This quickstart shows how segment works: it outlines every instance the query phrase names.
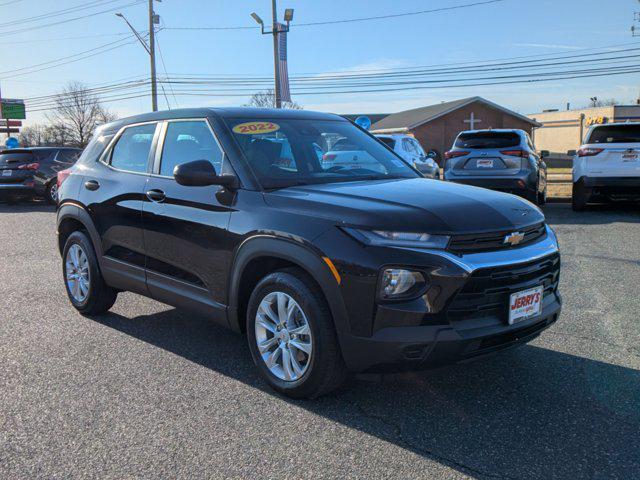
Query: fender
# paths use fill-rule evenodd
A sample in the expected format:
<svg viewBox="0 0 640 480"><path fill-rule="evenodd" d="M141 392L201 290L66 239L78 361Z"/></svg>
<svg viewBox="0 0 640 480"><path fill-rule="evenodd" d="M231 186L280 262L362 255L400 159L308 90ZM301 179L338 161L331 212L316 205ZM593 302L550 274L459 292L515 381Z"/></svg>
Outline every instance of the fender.
<svg viewBox="0 0 640 480"><path fill-rule="evenodd" d="M257 237L252 237L241 244L234 258L231 268L228 309L228 319L230 327L235 331L241 331L241 321L238 317L238 299L242 275L248 263L253 259L264 256L274 257L294 263L304 270L317 282L325 296L333 317L336 330L340 333L346 333L350 331L347 313L339 286L332 273L322 259L320 253L313 250L309 247L287 239L262 235Z"/></svg>
<svg viewBox="0 0 640 480"><path fill-rule="evenodd" d="M97 256L98 262L101 268L103 267L103 259L102 242L90 216L83 206L77 203L76 202L63 202L58 208L57 217L57 230L65 219L72 219L81 223L89 234L90 237Z"/></svg>

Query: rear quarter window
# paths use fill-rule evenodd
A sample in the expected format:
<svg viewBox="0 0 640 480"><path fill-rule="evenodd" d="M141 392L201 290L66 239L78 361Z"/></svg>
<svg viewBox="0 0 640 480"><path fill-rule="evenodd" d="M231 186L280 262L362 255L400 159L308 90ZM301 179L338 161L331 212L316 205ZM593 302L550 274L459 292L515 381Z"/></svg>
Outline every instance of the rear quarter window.
<svg viewBox="0 0 640 480"><path fill-rule="evenodd" d="M472 149L489 149L514 147L520 145L521 139L517 133L513 132L488 132L461 133L458 137L455 142L454 146L459 148Z"/></svg>
<svg viewBox="0 0 640 480"><path fill-rule="evenodd" d="M597 127L592 130L586 143L591 144L614 143L627 143L640 142L640 125L622 125L612 125Z"/></svg>

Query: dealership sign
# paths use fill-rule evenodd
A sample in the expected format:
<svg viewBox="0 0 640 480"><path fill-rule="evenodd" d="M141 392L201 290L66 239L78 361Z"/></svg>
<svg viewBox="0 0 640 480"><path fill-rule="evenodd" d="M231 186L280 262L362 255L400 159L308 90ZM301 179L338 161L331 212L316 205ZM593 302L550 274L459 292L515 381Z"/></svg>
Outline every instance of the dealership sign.
<svg viewBox="0 0 640 480"><path fill-rule="evenodd" d="M25 119L26 117L25 107L24 100L18 99L8 99L4 98L0 100L1 115L0 116L4 119L13 119L18 120Z"/></svg>

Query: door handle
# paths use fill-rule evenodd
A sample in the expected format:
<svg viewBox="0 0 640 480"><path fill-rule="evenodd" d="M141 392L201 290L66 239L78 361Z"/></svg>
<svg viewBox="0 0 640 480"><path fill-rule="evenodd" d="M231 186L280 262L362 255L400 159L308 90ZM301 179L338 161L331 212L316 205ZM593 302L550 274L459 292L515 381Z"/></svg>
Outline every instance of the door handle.
<svg viewBox="0 0 640 480"><path fill-rule="evenodd" d="M84 185L87 190L94 191L100 188L100 183L95 180L90 180L86 182L85 183Z"/></svg>
<svg viewBox="0 0 640 480"><path fill-rule="evenodd" d="M164 201L166 197L165 193L161 190L157 189L153 189L146 192L146 195L148 199L154 202L160 202Z"/></svg>

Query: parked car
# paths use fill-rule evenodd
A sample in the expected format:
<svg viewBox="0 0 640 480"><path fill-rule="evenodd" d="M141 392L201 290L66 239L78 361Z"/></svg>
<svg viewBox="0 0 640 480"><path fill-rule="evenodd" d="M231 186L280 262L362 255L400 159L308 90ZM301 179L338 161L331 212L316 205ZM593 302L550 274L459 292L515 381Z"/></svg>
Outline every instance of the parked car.
<svg viewBox="0 0 640 480"><path fill-rule="evenodd" d="M435 153L426 154L420 143L414 137L404 134L375 134L375 136L390 147L395 152L416 168L424 177L438 179L440 178L440 169L434 158Z"/></svg>
<svg viewBox="0 0 640 480"><path fill-rule="evenodd" d="M61 147L34 147L16 149L0 150L0 195L6 199L13 199L23 197L42 197L51 204L55 204L57 200L57 173L72 166L80 155L81 149Z"/></svg>
<svg viewBox="0 0 640 480"><path fill-rule="evenodd" d="M595 202L625 200L640 200L640 123L616 123L592 126L589 130L584 143L578 151L568 151L569 155L573 155L573 183L572 202L573 210L578 211L583 210L589 202Z"/></svg>
<svg viewBox="0 0 640 480"><path fill-rule="evenodd" d="M531 340L558 319L562 303L558 288L560 261L557 239L539 208L515 196L469 186L427 181L378 141L340 116L306 111L234 108L199 108L140 115L101 126L76 166L59 173L58 241L66 290L71 304L83 314L94 315L109 311L120 291L130 291L202 313L218 324L246 334L250 352L260 374L275 389L292 397L316 397L340 385L348 371L368 372L426 368L475 358ZM377 166L359 169L325 168L317 154L328 136L342 139ZM275 145L292 153L293 161L283 166Z"/></svg>
<svg viewBox="0 0 640 480"><path fill-rule="evenodd" d="M452 149L445 153L444 180L478 186L519 195L538 205L545 205L547 196L547 167L543 159L548 156L548 152L537 153L529 135L524 130L510 129L478 130L461 132L456 139Z"/></svg>

